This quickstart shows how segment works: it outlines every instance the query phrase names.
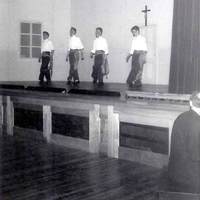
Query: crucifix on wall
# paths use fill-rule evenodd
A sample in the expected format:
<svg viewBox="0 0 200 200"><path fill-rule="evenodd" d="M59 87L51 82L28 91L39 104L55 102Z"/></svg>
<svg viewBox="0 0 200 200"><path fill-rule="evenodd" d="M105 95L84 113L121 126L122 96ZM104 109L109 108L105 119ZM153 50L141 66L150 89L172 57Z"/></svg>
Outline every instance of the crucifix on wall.
<svg viewBox="0 0 200 200"><path fill-rule="evenodd" d="M145 26L147 26L147 14L150 10L151 12L151 10L147 8L147 5L145 5L145 9L141 11L144 12L145 16L144 15L145 19Z"/></svg>

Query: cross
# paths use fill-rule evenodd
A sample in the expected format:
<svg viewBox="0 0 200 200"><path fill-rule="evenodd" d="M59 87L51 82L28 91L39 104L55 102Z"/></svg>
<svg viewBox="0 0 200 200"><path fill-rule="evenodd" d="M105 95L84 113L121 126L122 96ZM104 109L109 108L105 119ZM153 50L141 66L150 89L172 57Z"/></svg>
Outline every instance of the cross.
<svg viewBox="0 0 200 200"><path fill-rule="evenodd" d="M145 5L145 10L142 10L143 13L144 11L145 17L145 26L147 26L147 12L152 11L149 9L147 9L147 5Z"/></svg>

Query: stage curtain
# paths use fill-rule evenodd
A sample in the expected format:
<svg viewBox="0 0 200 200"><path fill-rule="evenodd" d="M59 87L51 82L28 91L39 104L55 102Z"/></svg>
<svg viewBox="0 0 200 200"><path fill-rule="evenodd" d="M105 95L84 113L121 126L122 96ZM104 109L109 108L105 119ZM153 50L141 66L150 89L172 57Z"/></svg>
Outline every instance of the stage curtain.
<svg viewBox="0 0 200 200"><path fill-rule="evenodd" d="M176 93L185 93L189 94L196 90L200 90L200 0L174 0L174 7L172 35L171 63L170 64L169 88L169 92Z"/></svg>

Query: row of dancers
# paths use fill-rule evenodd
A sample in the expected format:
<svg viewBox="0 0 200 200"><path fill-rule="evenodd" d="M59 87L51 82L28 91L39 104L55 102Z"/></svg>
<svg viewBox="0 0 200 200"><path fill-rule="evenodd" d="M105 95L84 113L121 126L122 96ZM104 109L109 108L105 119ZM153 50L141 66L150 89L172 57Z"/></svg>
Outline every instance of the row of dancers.
<svg viewBox="0 0 200 200"><path fill-rule="evenodd" d="M132 56L131 69L126 82L131 87L135 86L139 88L142 84L142 78L143 66L146 61L147 47L146 39L140 33L140 29L138 26L134 26L130 29L133 36L130 50L126 58L127 63ZM90 58L94 58L94 62L91 75L93 79L93 83L103 87L104 83L102 78L109 73L108 61L108 57L109 53L107 40L103 36L103 28L97 27L95 31L95 38L93 42L93 47L90 54ZM77 36L77 29L74 27L70 27L70 36L67 54L66 57L66 62L69 62L70 66L69 72L67 80L67 84L71 85L72 84L78 85L80 82L78 71L78 67L80 60L84 60L84 47L80 37ZM49 34L46 30L43 33L43 40L41 48L41 55L39 58L39 62L42 61L39 78L40 84L44 83L44 77L46 78L48 85L51 81L52 69L53 65L53 61L54 49L52 41L49 38Z"/></svg>

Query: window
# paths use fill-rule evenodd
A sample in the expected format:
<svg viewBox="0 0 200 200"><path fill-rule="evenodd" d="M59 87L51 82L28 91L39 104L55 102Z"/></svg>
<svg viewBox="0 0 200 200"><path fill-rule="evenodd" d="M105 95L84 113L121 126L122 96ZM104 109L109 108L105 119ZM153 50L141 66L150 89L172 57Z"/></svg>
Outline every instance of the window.
<svg viewBox="0 0 200 200"><path fill-rule="evenodd" d="M41 24L39 23L30 23L24 22L20 24L20 56L23 58L37 58L40 56L41 48Z"/></svg>

